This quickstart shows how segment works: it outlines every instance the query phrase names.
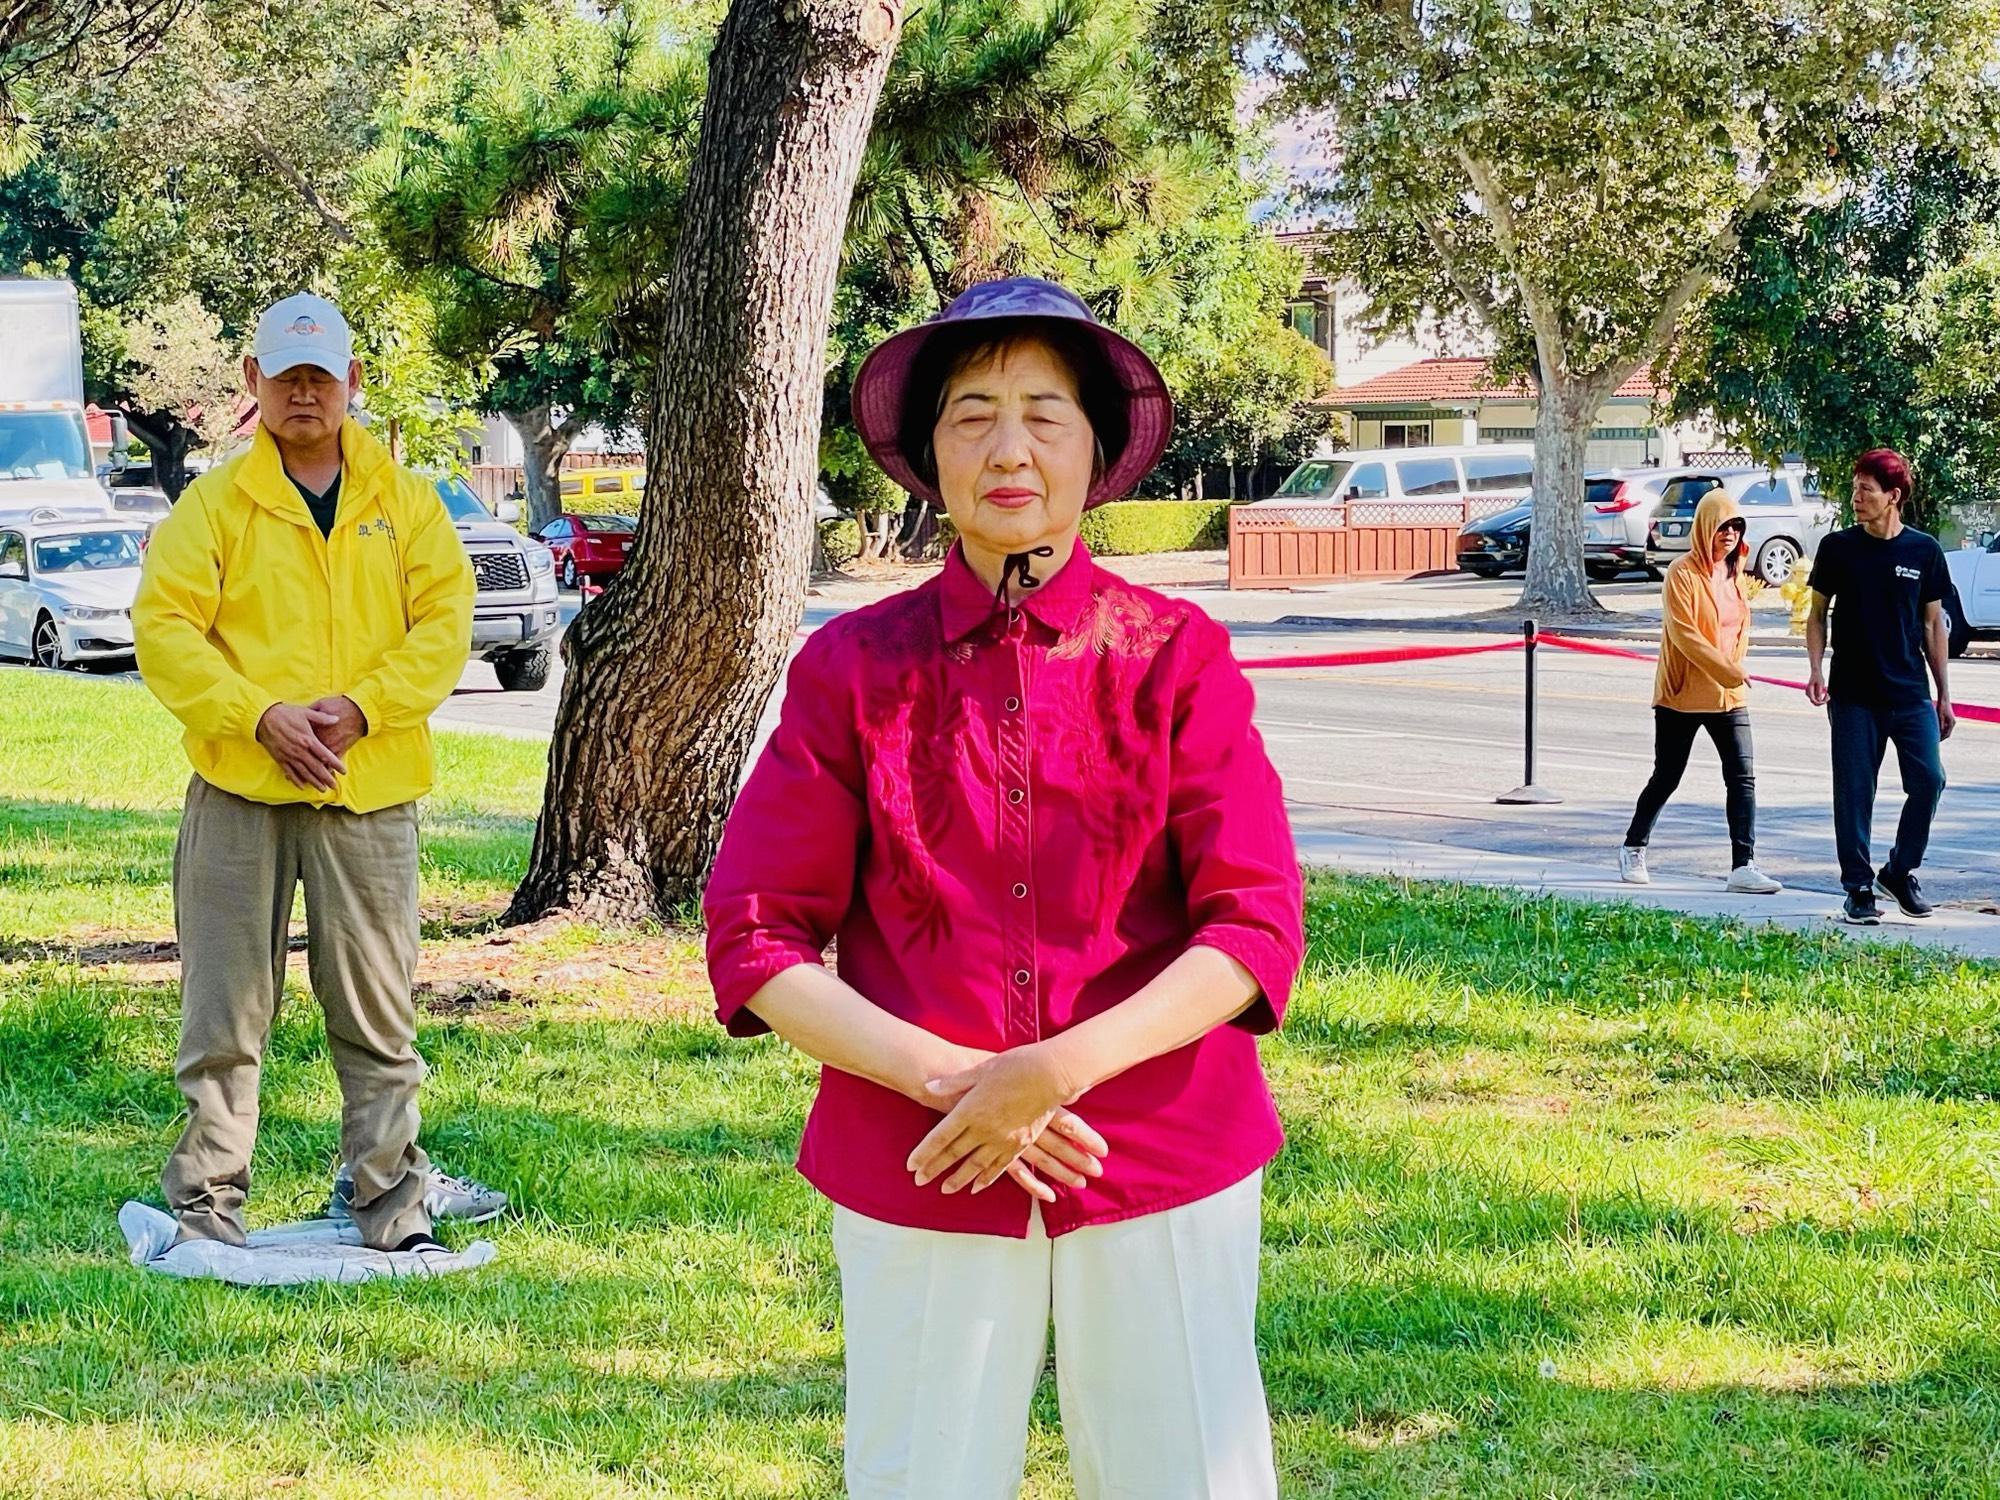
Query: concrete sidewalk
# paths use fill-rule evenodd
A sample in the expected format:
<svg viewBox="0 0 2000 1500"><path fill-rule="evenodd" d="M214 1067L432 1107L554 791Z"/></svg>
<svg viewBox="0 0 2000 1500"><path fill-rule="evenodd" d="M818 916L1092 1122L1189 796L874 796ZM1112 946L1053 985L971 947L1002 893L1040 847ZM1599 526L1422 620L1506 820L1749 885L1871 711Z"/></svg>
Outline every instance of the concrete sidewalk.
<svg viewBox="0 0 2000 1500"><path fill-rule="evenodd" d="M1909 943L1988 960L2000 960L2000 915L1962 908L1939 908L1933 917L1920 921L1903 918L1885 899L1883 924L1875 929L1851 927L1837 920L1838 895L1799 888L1764 897L1728 894L1720 880L1656 874L1650 886L1627 885L1618 879L1615 868L1529 855L1496 853L1447 845L1317 830L1297 831L1299 856L1305 864L1344 872L1510 888L1585 902L1618 902L1705 917L1734 919L1750 924L1771 924L1806 933L1828 933L1858 940Z"/></svg>

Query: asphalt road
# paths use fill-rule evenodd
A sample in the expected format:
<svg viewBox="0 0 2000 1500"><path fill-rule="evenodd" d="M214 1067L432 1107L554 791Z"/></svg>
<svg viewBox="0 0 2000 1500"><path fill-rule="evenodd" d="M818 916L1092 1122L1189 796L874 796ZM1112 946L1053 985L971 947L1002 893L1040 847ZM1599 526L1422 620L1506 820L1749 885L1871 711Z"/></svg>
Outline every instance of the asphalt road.
<svg viewBox="0 0 2000 1500"><path fill-rule="evenodd" d="M1494 799L1522 781L1523 665L1518 653L1376 666L1255 673L1259 720L1302 829L1316 827L1508 853L1530 853L1615 867L1617 847L1651 763L1650 665L1546 651L1542 651L1537 782L1564 799L1552 807L1501 806ZM1759 777L1759 863L1789 885L1836 892L1826 720L1795 691L1757 686L1751 698ZM1468 643L1468 636L1392 630L1303 630L1276 623L1280 615L1380 612L1406 616L1495 606L1512 598L1519 585L1427 580L1324 591L1315 597L1194 591L1193 597L1229 621L1240 657ZM1933 899L1974 904L2000 900L2000 725L1967 723L1944 748L1948 783L1923 874ZM1659 872L1726 876L1729 851L1718 762L1704 737L1654 835L1651 862ZM472 664L461 692L439 711L436 722L544 736L552 724L559 682L536 695L502 694L484 664ZM1960 701L2000 706L2000 656L1954 662L1954 694ZM1900 799L1891 751L1877 808L1878 860L1886 857ZM1779 677L1803 677L1803 653L1779 647L1753 651L1752 670ZM807 610L808 630L840 612L843 604L814 601ZM1617 604L1642 607L1652 589L1620 585Z"/></svg>

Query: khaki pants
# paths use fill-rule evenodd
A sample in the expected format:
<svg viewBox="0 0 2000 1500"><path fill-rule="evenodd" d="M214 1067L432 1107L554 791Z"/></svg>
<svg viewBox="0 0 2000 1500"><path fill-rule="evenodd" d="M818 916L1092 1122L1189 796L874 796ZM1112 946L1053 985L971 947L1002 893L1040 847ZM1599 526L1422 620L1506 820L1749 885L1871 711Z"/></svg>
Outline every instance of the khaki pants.
<svg viewBox="0 0 2000 1500"><path fill-rule="evenodd" d="M195 777L189 785L175 853L174 898L182 965L182 1028L176 1075L190 1118L167 1163L162 1184L184 1238L205 1237L241 1245L256 1128L261 1060L282 991L294 887L304 881L311 987L325 1015L328 1046L342 1093L341 1150L355 1177L354 1216L368 1245L383 1249L432 1227L422 1203L429 1162L418 1147L417 1093L426 1068L414 1049L415 1013L412 986L418 948L416 807L412 802L362 815L335 808L266 805L235 797Z"/></svg>

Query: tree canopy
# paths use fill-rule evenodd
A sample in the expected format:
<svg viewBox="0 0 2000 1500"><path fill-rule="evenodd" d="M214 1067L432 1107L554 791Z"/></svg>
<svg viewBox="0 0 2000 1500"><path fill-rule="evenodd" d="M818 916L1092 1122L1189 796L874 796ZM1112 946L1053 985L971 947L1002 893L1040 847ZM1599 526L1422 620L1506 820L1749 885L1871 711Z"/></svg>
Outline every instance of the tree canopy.
<svg viewBox="0 0 2000 1500"><path fill-rule="evenodd" d="M1288 0L1271 15L1282 106L1319 115L1337 136L1339 166L1322 204L1347 231L1335 243L1385 326L1413 330L1431 310L1469 314L1489 331L1503 371L1533 376L1541 391L1537 506L1525 602L1559 611L1590 607L1581 567L1581 454L1600 403L1634 371L1664 355L1688 308L1735 253L1747 223L1764 213L1789 213L1857 144L1934 126L1991 74L1995 32L1992 0L1827 0L1805 9L1784 0L1720 0L1697 8L1631 0L1550 0L1527 9L1503 0Z"/></svg>

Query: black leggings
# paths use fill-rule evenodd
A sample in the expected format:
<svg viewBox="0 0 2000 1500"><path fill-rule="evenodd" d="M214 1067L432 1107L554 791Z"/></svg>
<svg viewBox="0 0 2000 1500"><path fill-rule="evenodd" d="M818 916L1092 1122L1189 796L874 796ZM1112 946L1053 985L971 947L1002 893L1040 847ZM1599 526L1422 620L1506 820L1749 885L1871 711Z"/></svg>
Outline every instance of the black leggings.
<svg viewBox="0 0 2000 1500"><path fill-rule="evenodd" d="M1641 793L1624 843L1631 847L1645 847L1661 810L1681 782L1697 732L1705 727L1719 754L1725 783L1727 816L1732 846L1732 868L1751 863L1754 857L1755 794L1754 759L1748 709L1740 708L1724 712L1696 713L1655 706L1655 763L1651 777Z"/></svg>

